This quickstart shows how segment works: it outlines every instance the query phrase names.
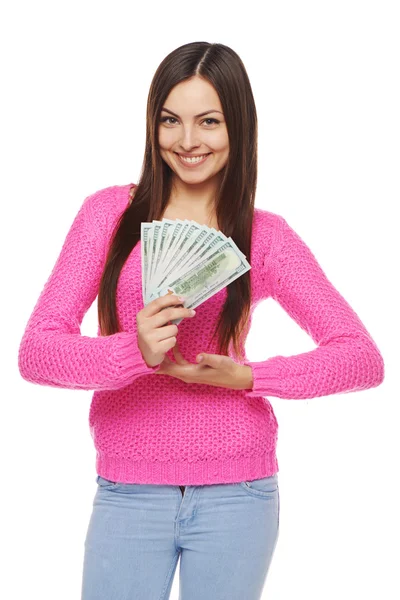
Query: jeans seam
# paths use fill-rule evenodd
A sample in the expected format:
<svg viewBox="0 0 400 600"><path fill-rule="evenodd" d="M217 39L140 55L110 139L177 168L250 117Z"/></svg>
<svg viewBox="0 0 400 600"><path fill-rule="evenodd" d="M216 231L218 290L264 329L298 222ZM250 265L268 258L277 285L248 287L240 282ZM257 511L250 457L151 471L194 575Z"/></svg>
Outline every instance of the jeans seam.
<svg viewBox="0 0 400 600"><path fill-rule="evenodd" d="M179 552L176 552L176 553L173 558L171 565L168 571L164 585L160 595L159 600L163 600L165 597L165 593L171 580L171 577L179 557Z"/></svg>

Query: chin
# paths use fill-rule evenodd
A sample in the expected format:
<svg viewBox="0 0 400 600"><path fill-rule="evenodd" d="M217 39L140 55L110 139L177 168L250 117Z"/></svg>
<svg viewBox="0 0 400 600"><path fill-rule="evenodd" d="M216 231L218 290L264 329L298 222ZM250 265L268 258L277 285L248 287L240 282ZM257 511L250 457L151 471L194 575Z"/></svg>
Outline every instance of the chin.
<svg viewBox="0 0 400 600"><path fill-rule="evenodd" d="M195 175L195 174L189 175L185 173L176 172L175 175L181 179L183 181L188 184L200 184L212 178L212 177L217 174L212 173L208 174L204 174L200 175L200 174Z"/></svg>

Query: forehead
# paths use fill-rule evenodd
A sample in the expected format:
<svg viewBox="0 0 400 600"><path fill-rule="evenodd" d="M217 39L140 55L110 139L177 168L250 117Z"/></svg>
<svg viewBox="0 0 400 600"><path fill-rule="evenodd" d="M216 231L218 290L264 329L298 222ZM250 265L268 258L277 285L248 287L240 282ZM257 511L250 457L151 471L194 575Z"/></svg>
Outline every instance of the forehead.
<svg viewBox="0 0 400 600"><path fill-rule="evenodd" d="M222 107L217 93L214 87L206 80L197 76L179 83L171 90L164 103L165 107L181 115L197 114L205 110L209 110L213 109L222 111Z"/></svg>

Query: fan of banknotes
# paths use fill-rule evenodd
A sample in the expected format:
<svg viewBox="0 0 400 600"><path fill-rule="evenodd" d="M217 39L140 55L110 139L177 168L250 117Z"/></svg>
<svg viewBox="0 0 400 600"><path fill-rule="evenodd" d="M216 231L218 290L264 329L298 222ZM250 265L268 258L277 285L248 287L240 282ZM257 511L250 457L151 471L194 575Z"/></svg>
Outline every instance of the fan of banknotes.
<svg viewBox="0 0 400 600"><path fill-rule="evenodd" d="M142 297L144 305L165 294L175 294L185 298L183 305L188 308L195 308L249 270L250 265L231 237L227 237L221 232L190 220L177 220L162 219L161 221L141 222ZM170 322L178 325L183 319L176 319Z"/></svg>

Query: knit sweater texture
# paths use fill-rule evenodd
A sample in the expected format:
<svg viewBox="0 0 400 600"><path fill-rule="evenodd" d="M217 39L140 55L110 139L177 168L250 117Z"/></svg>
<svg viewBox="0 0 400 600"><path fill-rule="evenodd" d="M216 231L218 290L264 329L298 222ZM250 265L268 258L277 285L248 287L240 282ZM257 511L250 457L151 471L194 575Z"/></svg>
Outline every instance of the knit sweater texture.
<svg viewBox="0 0 400 600"><path fill-rule="evenodd" d="M229 354L236 362L251 366L253 377L252 389L237 390L204 384L189 383L165 374L154 375L157 367L148 367L138 347L135 315L142 309L141 242L137 243L124 265L117 285L117 308L122 331L103 337L98 326L97 337L82 336L80 328L84 316L96 298L114 225L129 203L130 184L106 187L85 198L67 234L56 262L28 321L18 350L18 365L21 376L30 383L61 388L93 391L88 418L90 431L96 450L96 472L112 482L182 485L197 485L238 482L270 476L279 471L276 453L278 423L267 395L283 399L307 399L377 387L384 379L384 362L380 351L356 313L328 279L311 250L281 215L257 207L254 213L250 262L251 312L247 335L255 306L271 296L313 340L317 348L291 356L274 356L260 362L237 359L230 350ZM226 287L196 308L196 317L181 320L177 339L183 356L193 364L199 352L218 353L217 342L211 340L217 318L227 295Z"/></svg>

